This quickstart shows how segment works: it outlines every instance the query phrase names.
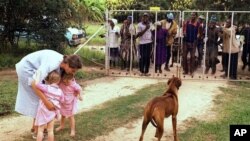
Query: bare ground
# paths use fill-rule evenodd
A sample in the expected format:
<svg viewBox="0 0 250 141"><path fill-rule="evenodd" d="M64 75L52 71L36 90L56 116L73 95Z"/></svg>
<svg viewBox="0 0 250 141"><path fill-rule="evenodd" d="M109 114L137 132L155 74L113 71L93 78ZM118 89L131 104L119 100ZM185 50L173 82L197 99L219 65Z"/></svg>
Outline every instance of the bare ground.
<svg viewBox="0 0 250 141"><path fill-rule="evenodd" d="M200 120L211 120L214 118L216 113L212 110L214 97L218 94L220 94L218 87L224 87L226 86L225 82L209 82L203 83L205 82L184 81L182 86L179 91L179 112L177 118L177 131L182 132L189 127L189 120L193 118ZM95 139L90 141L118 141L116 140L125 141L135 141L139 140L139 137L141 133L142 118L131 122L126 125L115 130L104 136L100 136ZM163 136L163 140L173 140L172 131L172 127L171 118L167 118L164 123L165 131ZM155 129L150 123L145 133L144 137L144 141L156 141L156 137L154 139Z"/></svg>
<svg viewBox="0 0 250 141"><path fill-rule="evenodd" d="M217 87L225 87L227 83L223 82L212 82L190 81L187 80L183 82L183 85L180 89L179 94L179 101L180 105L178 117L178 131L184 131L188 126L188 120L192 118L202 119L205 120L209 120L213 118L214 112L212 112L213 102L214 96L220 93ZM130 95L136 91L146 86L151 84L155 84L162 80L142 78L114 77L105 77L100 79L84 82L84 98L83 102L79 104L80 111L90 110L93 107L111 99L116 98L121 96ZM9 141L17 139L22 135L30 131L32 119L24 116L19 116L17 117L11 117L5 118L0 120L0 133L1 141ZM116 129L107 135L98 137L92 141L131 141L138 140L141 130L142 117L136 121L132 121L123 127ZM170 118L165 120L165 126L164 138L172 138L172 126ZM146 141L155 141L154 134L155 130L153 126L149 125L146 132L144 137Z"/></svg>
<svg viewBox="0 0 250 141"><path fill-rule="evenodd" d="M120 96L130 95L134 93L135 91L140 89L148 85L157 83L159 81L155 79L149 79L127 78L129 77L123 78L105 77L100 79L96 79L91 81L84 82L84 91L83 89L84 98L83 102L79 103L78 108L79 106L80 111L88 110L92 108L97 105L114 98L116 98ZM19 116L17 117L12 117L4 118L0 120L0 133L1 141L10 141L18 139L22 135L30 131L31 126L32 122L32 118L27 117L23 116Z"/></svg>

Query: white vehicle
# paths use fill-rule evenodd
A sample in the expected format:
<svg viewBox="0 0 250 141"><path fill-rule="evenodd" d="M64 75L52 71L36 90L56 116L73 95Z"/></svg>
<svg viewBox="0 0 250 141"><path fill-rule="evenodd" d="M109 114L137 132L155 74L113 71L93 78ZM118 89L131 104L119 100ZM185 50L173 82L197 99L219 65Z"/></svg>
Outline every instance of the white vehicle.
<svg viewBox="0 0 250 141"><path fill-rule="evenodd" d="M84 42L85 40L86 42L86 33L81 29L79 29L70 27L68 28L67 29L65 36L67 39L70 46L75 46L80 44Z"/></svg>

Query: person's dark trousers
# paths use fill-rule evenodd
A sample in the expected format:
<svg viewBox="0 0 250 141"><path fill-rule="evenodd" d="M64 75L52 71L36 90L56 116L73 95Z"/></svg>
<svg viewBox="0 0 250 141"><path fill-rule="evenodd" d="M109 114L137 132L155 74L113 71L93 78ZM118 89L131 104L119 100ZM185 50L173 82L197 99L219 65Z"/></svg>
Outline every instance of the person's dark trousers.
<svg viewBox="0 0 250 141"><path fill-rule="evenodd" d="M151 51L152 45L152 43L148 43L146 44L141 44L139 45L140 55L139 64L140 72L143 73L147 73L149 72L150 58Z"/></svg>
<svg viewBox="0 0 250 141"><path fill-rule="evenodd" d="M206 57L205 61L206 59L206 65L205 63L206 67L206 71L207 70L211 67L212 71L212 73L215 73L216 71L217 58L218 54L218 47L216 46L207 46L206 51Z"/></svg>
<svg viewBox="0 0 250 141"><path fill-rule="evenodd" d="M171 56L171 46L167 45L169 46L166 46L166 61L165 68L168 68L169 63Z"/></svg>
<svg viewBox="0 0 250 141"><path fill-rule="evenodd" d="M115 67L116 66L116 62L118 58L119 52L118 47L116 48L110 48L110 68L111 66Z"/></svg>
<svg viewBox="0 0 250 141"><path fill-rule="evenodd" d="M198 39L197 47L198 53L198 62L200 66L201 64L201 62L203 58L203 52L204 44L203 39Z"/></svg>
<svg viewBox="0 0 250 141"><path fill-rule="evenodd" d="M183 65L184 73L187 74L188 72L189 69L191 74L194 72L195 54L196 48L197 43L196 42L192 43L186 42L185 44L184 42L183 49ZM190 52L190 63L188 67L188 61L187 57L189 52Z"/></svg>
<svg viewBox="0 0 250 141"><path fill-rule="evenodd" d="M220 71L225 71L226 68L225 64L225 60L227 60L226 55L226 53L222 52L222 61L221 62L222 66L222 70Z"/></svg>
<svg viewBox="0 0 250 141"><path fill-rule="evenodd" d="M249 69L250 67L250 43L245 44L243 46L243 50L241 58L243 63L243 68L244 66L243 70L248 64Z"/></svg>
<svg viewBox="0 0 250 141"><path fill-rule="evenodd" d="M228 73L228 66L229 68L229 77L232 79L237 79L237 74L238 58L238 53L231 53L231 57L230 60L231 58L230 62L230 66L229 63L229 55L230 55L229 53L225 53L224 60L225 58L224 62L225 60L224 64L225 62L225 73L227 77Z"/></svg>

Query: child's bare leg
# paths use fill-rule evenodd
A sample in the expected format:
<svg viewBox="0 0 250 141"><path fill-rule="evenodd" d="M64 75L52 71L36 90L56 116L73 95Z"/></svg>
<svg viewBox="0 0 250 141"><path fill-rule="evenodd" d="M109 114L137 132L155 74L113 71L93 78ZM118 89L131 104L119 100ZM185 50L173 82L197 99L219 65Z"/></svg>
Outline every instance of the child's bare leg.
<svg viewBox="0 0 250 141"><path fill-rule="evenodd" d="M43 139L43 133L45 125L42 125L38 127L37 136L37 140L35 141L42 141Z"/></svg>
<svg viewBox="0 0 250 141"><path fill-rule="evenodd" d="M75 120L74 116L71 116L70 119L70 123L71 131L70 136L73 136L71 137L75 136Z"/></svg>
<svg viewBox="0 0 250 141"><path fill-rule="evenodd" d="M56 131L59 131L64 128L65 118L65 116L62 116L61 118L60 125L57 129L56 127Z"/></svg>
<svg viewBox="0 0 250 141"><path fill-rule="evenodd" d="M53 132L54 128L54 120L50 121L47 125L48 139L48 141L54 141L54 130Z"/></svg>
<svg viewBox="0 0 250 141"><path fill-rule="evenodd" d="M31 132L37 134L38 126L35 126L35 119L34 117L32 125Z"/></svg>

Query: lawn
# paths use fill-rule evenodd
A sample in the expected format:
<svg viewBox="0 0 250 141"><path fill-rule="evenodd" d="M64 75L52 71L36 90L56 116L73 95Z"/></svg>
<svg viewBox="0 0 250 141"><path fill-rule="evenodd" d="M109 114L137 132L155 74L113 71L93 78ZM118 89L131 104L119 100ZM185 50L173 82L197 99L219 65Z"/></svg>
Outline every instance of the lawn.
<svg viewBox="0 0 250 141"><path fill-rule="evenodd" d="M103 26L101 23L86 23L86 26L85 26L87 34L87 38L90 38L99 28ZM104 28L86 45L105 45L105 38L102 38L98 35L104 34L106 29Z"/></svg>
<svg viewBox="0 0 250 141"><path fill-rule="evenodd" d="M183 133L180 134L180 140L191 141L229 141L229 126L235 124L244 124L249 125L250 121L250 106L249 102L250 98L250 91L249 87L250 83L244 82L236 82L232 84L230 88L220 88L223 92L223 94L218 95L215 99L216 107L215 105L214 110L217 114L216 120L215 120L208 122L194 120L190 122L191 128L190 128Z"/></svg>

